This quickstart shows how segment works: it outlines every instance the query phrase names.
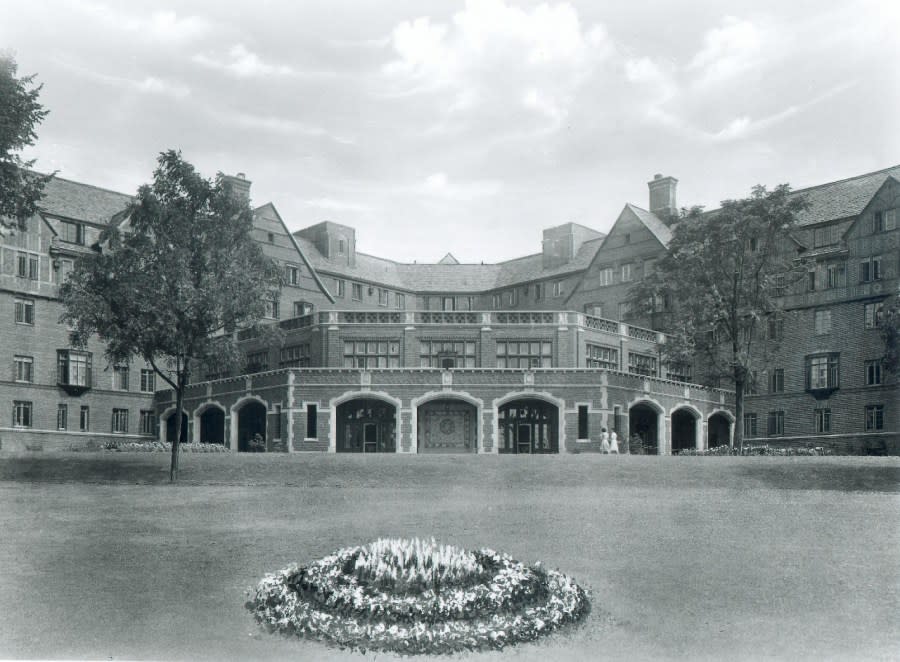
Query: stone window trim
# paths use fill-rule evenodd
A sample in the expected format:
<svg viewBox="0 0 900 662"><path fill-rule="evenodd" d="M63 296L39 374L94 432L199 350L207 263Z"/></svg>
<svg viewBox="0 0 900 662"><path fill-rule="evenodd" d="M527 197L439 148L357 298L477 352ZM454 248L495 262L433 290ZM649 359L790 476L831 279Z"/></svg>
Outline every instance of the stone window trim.
<svg viewBox="0 0 900 662"><path fill-rule="evenodd" d="M18 297L14 299L15 313L15 323L25 325L34 326L35 322L35 315L36 305L34 299Z"/></svg>
<svg viewBox="0 0 900 662"><path fill-rule="evenodd" d="M878 386L883 384L883 359L865 360L865 386Z"/></svg>
<svg viewBox="0 0 900 662"><path fill-rule="evenodd" d="M33 428L33 401L13 400L13 413L12 426L15 428Z"/></svg>
<svg viewBox="0 0 900 662"><path fill-rule="evenodd" d="M865 405L865 431L867 432L880 431L884 429L884 404L877 404Z"/></svg>
<svg viewBox="0 0 900 662"><path fill-rule="evenodd" d="M13 363L14 368L13 381L21 383L33 383L34 379L34 358L31 356L15 355Z"/></svg>
<svg viewBox="0 0 900 662"><path fill-rule="evenodd" d="M553 341L549 338L503 338L496 341L496 352L497 368L503 368L524 369L529 370L537 368L548 368L553 367ZM522 365L524 361L526 365Z"/></svg>

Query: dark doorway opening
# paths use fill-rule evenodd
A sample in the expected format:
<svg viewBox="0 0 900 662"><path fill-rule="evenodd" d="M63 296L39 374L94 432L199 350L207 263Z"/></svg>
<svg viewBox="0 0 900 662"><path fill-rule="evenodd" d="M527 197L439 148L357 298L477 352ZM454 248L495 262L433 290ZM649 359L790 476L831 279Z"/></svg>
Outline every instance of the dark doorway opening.
<svg viewBox="0 0 900 662"><path fill-rule="evenodd" d="M166 420L166 442L173 442L176 440L177 428L176 428L178 417L174 411ZM181 442L185 443L189 442L188 435L188 418L186 414L182 413L181 420Z"/></svg>
<svg viewBox="0 0 900 662"><path fill-rule="evenodd" d="M698 420L694 413L686 409L678 409L672 413L671 417L672 433L672 453L675 454L683 450L696 449L696 436Z"/></svg>
<svg viewBox="0 0 900 662"><path fill-rule="evenodd" d="M633 454L658 454L658 421L659 413L651 406L644 404L637 404L629 409L629 451Z"/></svg>
<svg viewBox="0 0 900 662"><path fill-rule="evenodd" d="M201 413L199 418L200 424L200 430L199 439L201 443L224 444L224 438L225 416L223 411L217 407L210 407Z"/></svg>
<svg viewBox="0 0 900 662"><path fill-rule="evenodd" d="M509 402L500 407L498 414L499 444L499 453L535 453L542 454L559 452L558 418L559 414L557 406L545 401L536 399L520 399Z"/></svg>
<svg viewBox="0 0 900 662"><path fill-rule="evenodd" d="M707 428L707 448L710 449L720 446L726 446L730 445L731 439L731 422L724 414L718 413L713 415L708 419Z"/></svg>
<svg viewBox="0 0 900 662"><path fill-rule="evenodd" d="M265 405L256 401L249 401L234 413L238 416L237 426L238 434L238 452L263 452L266 448L266 424L267 410ZM263 441L261 445L254 442L255 439Z"/></svg>
<svg viewBox="0 0 900 662"><path fill-rule="evenodd" d="M337 452L364 452L368 453L379 452L396 452L395 431L395 406L382 400L367 398L359 398L337 405Z"/></svg>

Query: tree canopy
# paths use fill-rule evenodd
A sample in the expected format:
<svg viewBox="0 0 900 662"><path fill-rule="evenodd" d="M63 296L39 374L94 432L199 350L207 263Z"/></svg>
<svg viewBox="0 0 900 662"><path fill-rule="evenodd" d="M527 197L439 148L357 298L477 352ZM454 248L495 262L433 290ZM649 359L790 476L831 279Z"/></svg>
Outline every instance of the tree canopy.
<svg viewBox="0 0 900 662"><path fill-rule="evenodd" d="M23 221L35 213L45 184L52 175L38 175L29 171L35 160L23 161L18 153L25 147L33 145L37 137L35 128L49 112L38 101L42 85L33 86L35 76L17 77L17 65L12 55L0 53L0 233L7 228Z"/></svg>
<svg viewBox="0 0 900 662"><path fill-rule="evenodd" d="M66 311L61 318L74 326L73 343L82 345L95 333L105 344L105 354L110 362L128 361L133 357L143 358L176 392L176 412L182 411L183 395L193 367L204 362L227 367L237 363L240 355L233 330L257 324L264 315L266 301L276 295L281 283L280 271L251 236L252 214L248 200L237 195L221 172L213 181L204 178L174 150L160 154L152 183L141 187L133 203L105 229L96 252L82 259L59 292ZM171 477L175 481L181 425L173 449Z"/></svg>
<svg viewBox="0 0 900 662"><path fill-rule="evenodd" d="M659 261L653 274L636 285L629 293L629 304L635 313L654 319L670 335L663 351L669 362L693 364L699 373L698 382L733 384L736 394L735 443L742 444L743 396L752 379L753 369L765 361L766 352L779 337L782 323L779 299L795 280L803 276L804 268L799 262L797 248L790 234L796 223L796 214L807 206L804 198L791 194L789 185L781 185L770 191L759 185L747 198L723 201L720 209L708 213L698 207L683 211L674 226L667 253Z"/></svg>

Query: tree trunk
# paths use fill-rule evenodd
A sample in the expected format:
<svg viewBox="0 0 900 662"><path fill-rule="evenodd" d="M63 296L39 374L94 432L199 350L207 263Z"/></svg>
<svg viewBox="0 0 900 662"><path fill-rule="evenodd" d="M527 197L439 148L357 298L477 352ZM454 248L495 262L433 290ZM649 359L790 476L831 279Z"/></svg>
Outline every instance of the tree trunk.
<svg viewBox="0 0 900 662"><path fill-rule="evenodd" d="M735 384L735 405L734 440L732 448L736 445L742 455L743 445L743 433L744 381L736 375Z"/></svg>
<svg viewBox="0 0 900 662"><path fill-rule="evenodd" d="M184 391L184 382L179 378L179 382L176 391L176 410L174 414L177 422L176 425L177 429L175 439L172 444L172 448L170 472L170 482L175 482L177 478L180 449L181 437L183 425L182 422L182 415Z"/></svg>

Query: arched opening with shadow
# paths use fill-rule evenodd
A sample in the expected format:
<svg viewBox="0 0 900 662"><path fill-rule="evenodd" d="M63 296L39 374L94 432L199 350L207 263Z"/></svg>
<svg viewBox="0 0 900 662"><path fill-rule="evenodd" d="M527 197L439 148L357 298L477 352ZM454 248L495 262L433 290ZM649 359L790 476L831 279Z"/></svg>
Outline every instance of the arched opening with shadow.
<svg viewBox="0 0 900 662"><path fill-rule="evenodd" d="M731 421L725 414L720 412L710 416L707 423L707 448L710 449L722 446L729 446L731 443Z"/></svg>
<svg viewBox="0 0 900 662"><path fill-rule="evenodd" d="M660 412L649 404L641 402L634 405L629 409L629 449L632 454L643 454L654 455L659 453L659 437L658 433Z"/></svg>
<svg viewBox="0 0 900 662"><path fill-rule="evenodd" d="M383 400L371 398L355 398L337 405L336 416L337 429L336 452L357 453L396 452L396 408L393 404Z"/></svg>
<svg viewBox="0 0 900 662"><path fill-rule="evenodd" d="M166 434L164 439L168 442L173 442L176 440L177 428L177 422L178 418L174 410L166 419L165 426ZM181 421L181 443L189 443L188 434L188 415L182 412Z"/></svg>
<svg viewBox="0 0 900 662"><path fill-rule="evenodd" d="M697 427L699 424L699 418L697 414L691 410L686 408L680 408L671 413L672 445L672 453L676 454L681 451L686 450L692 450L697 448Z"/></svg>
<svg viewBox="0 0 900 662"><path fill-rule="evenodd" d="M470 453L477 452L477 408L472 404L456 398L441 398L426 402L417 408L417 448L419 453L425 454Z"/></svg>
<svg viewBox="0 0 900 662"><path fill-rule="evenodd" d="M238 452L265 452L267 408L265 404L256 400L247 400L238 408L234 410L233 416L237 416L237 425L236 423L238 447ZM257 434L262 439L262 444L252 443Z"/></svg>
<svg viewBox="0 0 900 662"><path fill-rule="evenodd" d="M209 406L199 414L199 427L198 438L201 443L220 444L225 444L225 415L223 410L216 406Z"/></svg>
<svg viewBox="0 0 900 662"><path fill-rule="evenodd" d="M545 400L529 398L522 398L509 401L498 408L499 453L514 454L543 454L559 452L559 410L557 406Z"/></svg>

